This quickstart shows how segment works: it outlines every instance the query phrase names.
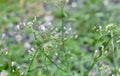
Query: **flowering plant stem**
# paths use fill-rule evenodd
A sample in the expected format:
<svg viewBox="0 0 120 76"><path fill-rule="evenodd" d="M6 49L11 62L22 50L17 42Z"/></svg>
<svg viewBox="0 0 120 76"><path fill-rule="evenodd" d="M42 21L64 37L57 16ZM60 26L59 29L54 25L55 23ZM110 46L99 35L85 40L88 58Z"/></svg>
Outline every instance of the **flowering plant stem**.
<svg viewBox="0 0 120 76"><path fill-rule="evenodd" d="M111 39L112 37L111 41L112 51L113 57L113 61L115 74L117 76L117 73L116 64L115 51L114 41L113 36L113 31L111 29Z"/></svg>
<svg viewBox="0 0 120 76"><path fill-rule="evenodd" d="M111 42L113 55L114 68L116 76L117 76L116 61L115 60L115 48L113 38L117 36L117 34L113 35L113 31L111 29L111 38L109 39L108 40L105 44L104 46L104 50L105 50L109 43ZM96 58L95 56L94 61L90 68L84 73L84 76L88 76L89 74L89 73L95 65L96 63L97 65L97 61L98 62L100 58L104 56L102 53L103 51L101 51L101 55L100 56ZM98 40L97 43L99 40L98 38Z"/></svg>
<svg viewBox="0 0 120 76"><path fill-rule="evenodd" d="M25 74L25 76L27 76L30 69L35 58L37 54L38 50L35 50L35 52L31 60L29 65ZM33 33L35 40L36 42L37 40L36 35L34 31Z"/></svg>
<svg viewBox="0 0 120 76"><path fill-rule="evenodd" d="M62 34L62 49L65 53L65 48L64 35L64 16L61 17L61 22ZM64 11L65 1L63 1L63 5L61 7L61 14L64 15Z"/></svg>
<svg viewBox="0 0 120 76"><path fill-rule="evenodd" d="M44 50L40 48L41 43L38 43L40 41L37 40L35 32L33 32L35 40L36 41L38 41L36 42L40 45L35 44L39 47L37 48L36 49L36 50L33 56L32 57L32 58L29 65L25 74L25 76L28 76L28 74L32 65L33 62L39 50L41 49L41 51L42 51L44 56L52 63L58 68L62 71L64 72L66 71L61 68L55 63L54 62L44 51ZM62 34L62 51L66 52L65 51L64 35L64 17L62 17L61 20ZM63 1L63 3L61 7L61 14L64 14L64 9L65 1ZM47 68L48 71L48 68L46 64L45 64ZM63 62L62 61L62 63L63 63ZM49 75L50 75L50 74L49 73Z"/></svg>

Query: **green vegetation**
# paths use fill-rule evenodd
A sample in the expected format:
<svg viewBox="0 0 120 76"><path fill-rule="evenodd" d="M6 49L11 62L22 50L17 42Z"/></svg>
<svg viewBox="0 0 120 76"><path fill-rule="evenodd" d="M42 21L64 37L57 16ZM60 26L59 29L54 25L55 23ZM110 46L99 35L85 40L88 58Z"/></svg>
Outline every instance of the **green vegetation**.
<svg viewBox="0 0 120 76"><path fill-rule="evenodd" d="M120 40L120 20L119 22L120 16L120 5L119 0L105 0L0 0L0 57L0 76L120 76L120 58L119 54L120 54L119 48Z"/></svg>

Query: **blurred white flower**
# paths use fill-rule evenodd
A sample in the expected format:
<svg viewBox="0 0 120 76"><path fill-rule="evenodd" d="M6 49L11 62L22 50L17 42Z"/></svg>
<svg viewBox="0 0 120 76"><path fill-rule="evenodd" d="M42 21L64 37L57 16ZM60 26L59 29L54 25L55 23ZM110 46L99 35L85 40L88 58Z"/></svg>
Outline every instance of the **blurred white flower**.
<svg viewBox="0 0 120 76"><path fill-rule="evenodd" d="M9 23L7 27L9 28L13 28L15 26L11 23Z"/></svg>
<svg viewBox="0 0 120 76"><path fill-rule="evenodd" d="M19 75L22 76L24 75L24 72L23 72Z"/></svg>
<svg viewBox="0 0 120 76"><path fill-rule="evenodd" d="M27 28L32 28L33 22L28 22L26 25ZM24 22L24 24L25 24L25 23Z"/></svg>
<svg viewBox="0 0 120 76"><path fill-rule="evenodd" d="M30 54L36 50L32 47L32 48L27 51L29 54Z"/></svg>
<svg viewBox="0 0 120 76"><path fill-rule="evenodd" d="M78 37L77 33L75 36L75 39L79 38Z"/></svg>
<svg viewBox="0 0 120 76"><path fill-rule="evenodd" d="M6 35L6 33L3 33L2 35L2 39L5 39Z"/></svg>
<svg viewBox="0 0 120 76"><path fill-rule="evenodd" d="M20 26L18 25L16 25L15 29L18 30L20 29Z"/></svg>
<svg viewBox="0 0 120 76"><path fill-rule="evenodd" d="M73 29L71 27L67 30L71 31Z"/></svg>
<svg viewBox="0 0 120 76"><path fill-rule="evenodd" d="M100 50L99 52L99 50L95 50L94 55L94 57L99 57Z"/></svg>
<svg viewBox="0 0 120 76"><path fill-rule="evenodd" d="M106 6L108 6L109 2L109 0L103 0L103 4Z"/></svg>
<svg viewBox="0 0 120 76"><path fill-rule="evenodd" d="M96 76L96 72L90 72L89 76Z"/></svg>
<svg viewBox="0 0 120 76"><path fill-rule="evenodd" d="M7 71L3 70L0 72L0 76L7 76L8 75Z"/></svg>
<svg viewBox="0 0 120 76"><path fill-rule="evenodd" d="M46 30L45 25L44 26L43 24L39 26L39 29L43 31L45 31Z"/></svg>
<svg viewBox="0 0 120 76"><path fill-rule="evenodd" d="M5 47L4 50L7 51L8 51L8 47Z"/></svg>
<svg viewBox="0 0 120 76"><path fill-rule="evenodd" d="M76 2L72 2L72 6L73 8L77 7L77 3Z"/></svg>
<svg viewBox="0 0 120 76"><path fill-rule="evenodd" d="M70 0L66 0L66 3L70 2L68 1Z"/></svg>
<svg viewBox="0 0 120 76"><path fill-rule="evenodd" d="M25 48L30 49L31 48L31 44L27 42L25 42L24 45Z"/></svg>
<svg viewBox="0 0 120 76"><path fill-rule="evenodd" d="M52 23L50 22L45 22L45 24L43 25L48 26L52 26Z"/></svg>
<svg viewBox="0 0 120 76"><path fill-rule="evenodd" d="M44 19L46 22L50 22L54 19L53 16L49 15L46 15L44 18Z"/></svg>
<svg viewBox="0 0 120 76"><path fill-rule="evenodd" d="M16 32L13 32L13 35L16 35Z"/></svg>
<svg viewBox="0 0 120 76"><path fill-rule="evenodd" d="M34 51L36 50L32 47L31 50Z"/></svg>
<svg viewBox="0 0 120 76"><path fill-rule="evenodd" d="M15 64L15 62L13 60L11 63L11 66L14 66Z"/></svg>
<svg viewBox="0 0 120 76"><path fill-rule="evenodd" d="M109 31L115 28L117 26L114 24L108 24L106 27L106 31Z"/></svg>
<svg viewBox="0 0 120 76"><path fill-rule="evenodd" d="M15 39L16 37L16 41L20 42L22 40L22 36L20 35L16 35Z"/></svg>

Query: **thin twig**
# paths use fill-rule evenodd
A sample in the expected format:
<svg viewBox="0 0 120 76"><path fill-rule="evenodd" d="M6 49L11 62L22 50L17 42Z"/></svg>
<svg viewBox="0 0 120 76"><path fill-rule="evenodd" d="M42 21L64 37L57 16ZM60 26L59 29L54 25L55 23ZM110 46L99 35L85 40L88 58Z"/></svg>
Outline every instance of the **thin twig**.
<svg viewBox="0 0 120 76"><path fill-rule="evenodd" d="M111 43L112 47L113 59L114 66L115 74L117 76L117 71L116 66L115 53L115 49L113 36L113 31L111 29L111 36L112 38Z"/></svg>

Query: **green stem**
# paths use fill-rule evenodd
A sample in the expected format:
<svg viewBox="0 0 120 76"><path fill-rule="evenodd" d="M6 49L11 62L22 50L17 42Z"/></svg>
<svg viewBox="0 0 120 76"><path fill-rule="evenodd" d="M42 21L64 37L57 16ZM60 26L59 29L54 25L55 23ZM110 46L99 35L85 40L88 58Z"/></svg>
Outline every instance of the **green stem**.
<svg viewBox="0 0 120 76"><path fill-rule="evenodd" d="M44 52L43 51L44 56L52 63L58 68L62 71L65 72L65 70L64 70L55 63L54 64L54 60L53 62L52 59Z"/></svg>
<svg viewBox="0 0 120 76"><path fill-rule="evenodd" d="M92 69L98 61L99 60L95 60L94 58L95 63L94 61L92 65L87 71L87 72L84 73L84 76L89 76L89 74Z"/></svg>
<svg viewBox="0 0 120 76"><path fill-rule="evenodd" d="M31 67L34 60L37 54L38 50L36 50L32 58L32 60L31 60L29 65L25 74L25 76L27 76ZM35 39L36 41L37 39L36 35L34 31L32 31Z"/></svg>
<svg viewBox="0 0 120 76"><path fill-rule="evenodd" d="M65 53L65 48L64 35L64 8L65 2L63 0L63 5L61 7L61 15L62 13L61 21L62 33L62 49Z"/></svg>
<svg viewBox="0 0 120 76"><path fill-rule="evenodd" d="M45 64L48 74L48 76L51 76L49 72L48 65L47 67L46 61L47 63L47 58L45 56Z"/></svg>
<svg viewBox="0 0 120 76"><path fill-rule="evenodd" d="M112 36L111 43L112 47L113 59L114 68L116 76L117 76L117 71L116 66L115 53L115 49L113 36L113 31L111 29L111 38Z"/></svg>
<svg viewBox="0 0 120 76"><path fill-rule="evenodd" d="M27 76L31 67L34 60L37 54L38 50L36 50L34 54L30 63L26 72L25 76Z"/></svg>
<svg viewBox="0 0 120 76"><path fill-rule="evenodd" d="M110 42L111 41L112 46L113 50L113 54L114 66L115 72L117 76L116 65L115 58L114 49L113 38L117 36L117 34L115 35L114 36L112 31L111 35L111 38L108 40L104 46L104 48L105 50L107 46ZM84 76L88 76L89 74L89 73L94 66L99 60L102 56L103 57L102 53L98 58L94 59L94 63L92 65L87 71L87 72L84 73ZM98 39L97 44L98 42L102 36ZM102 52L102 51L101 50L101 52Z"/></svg>

